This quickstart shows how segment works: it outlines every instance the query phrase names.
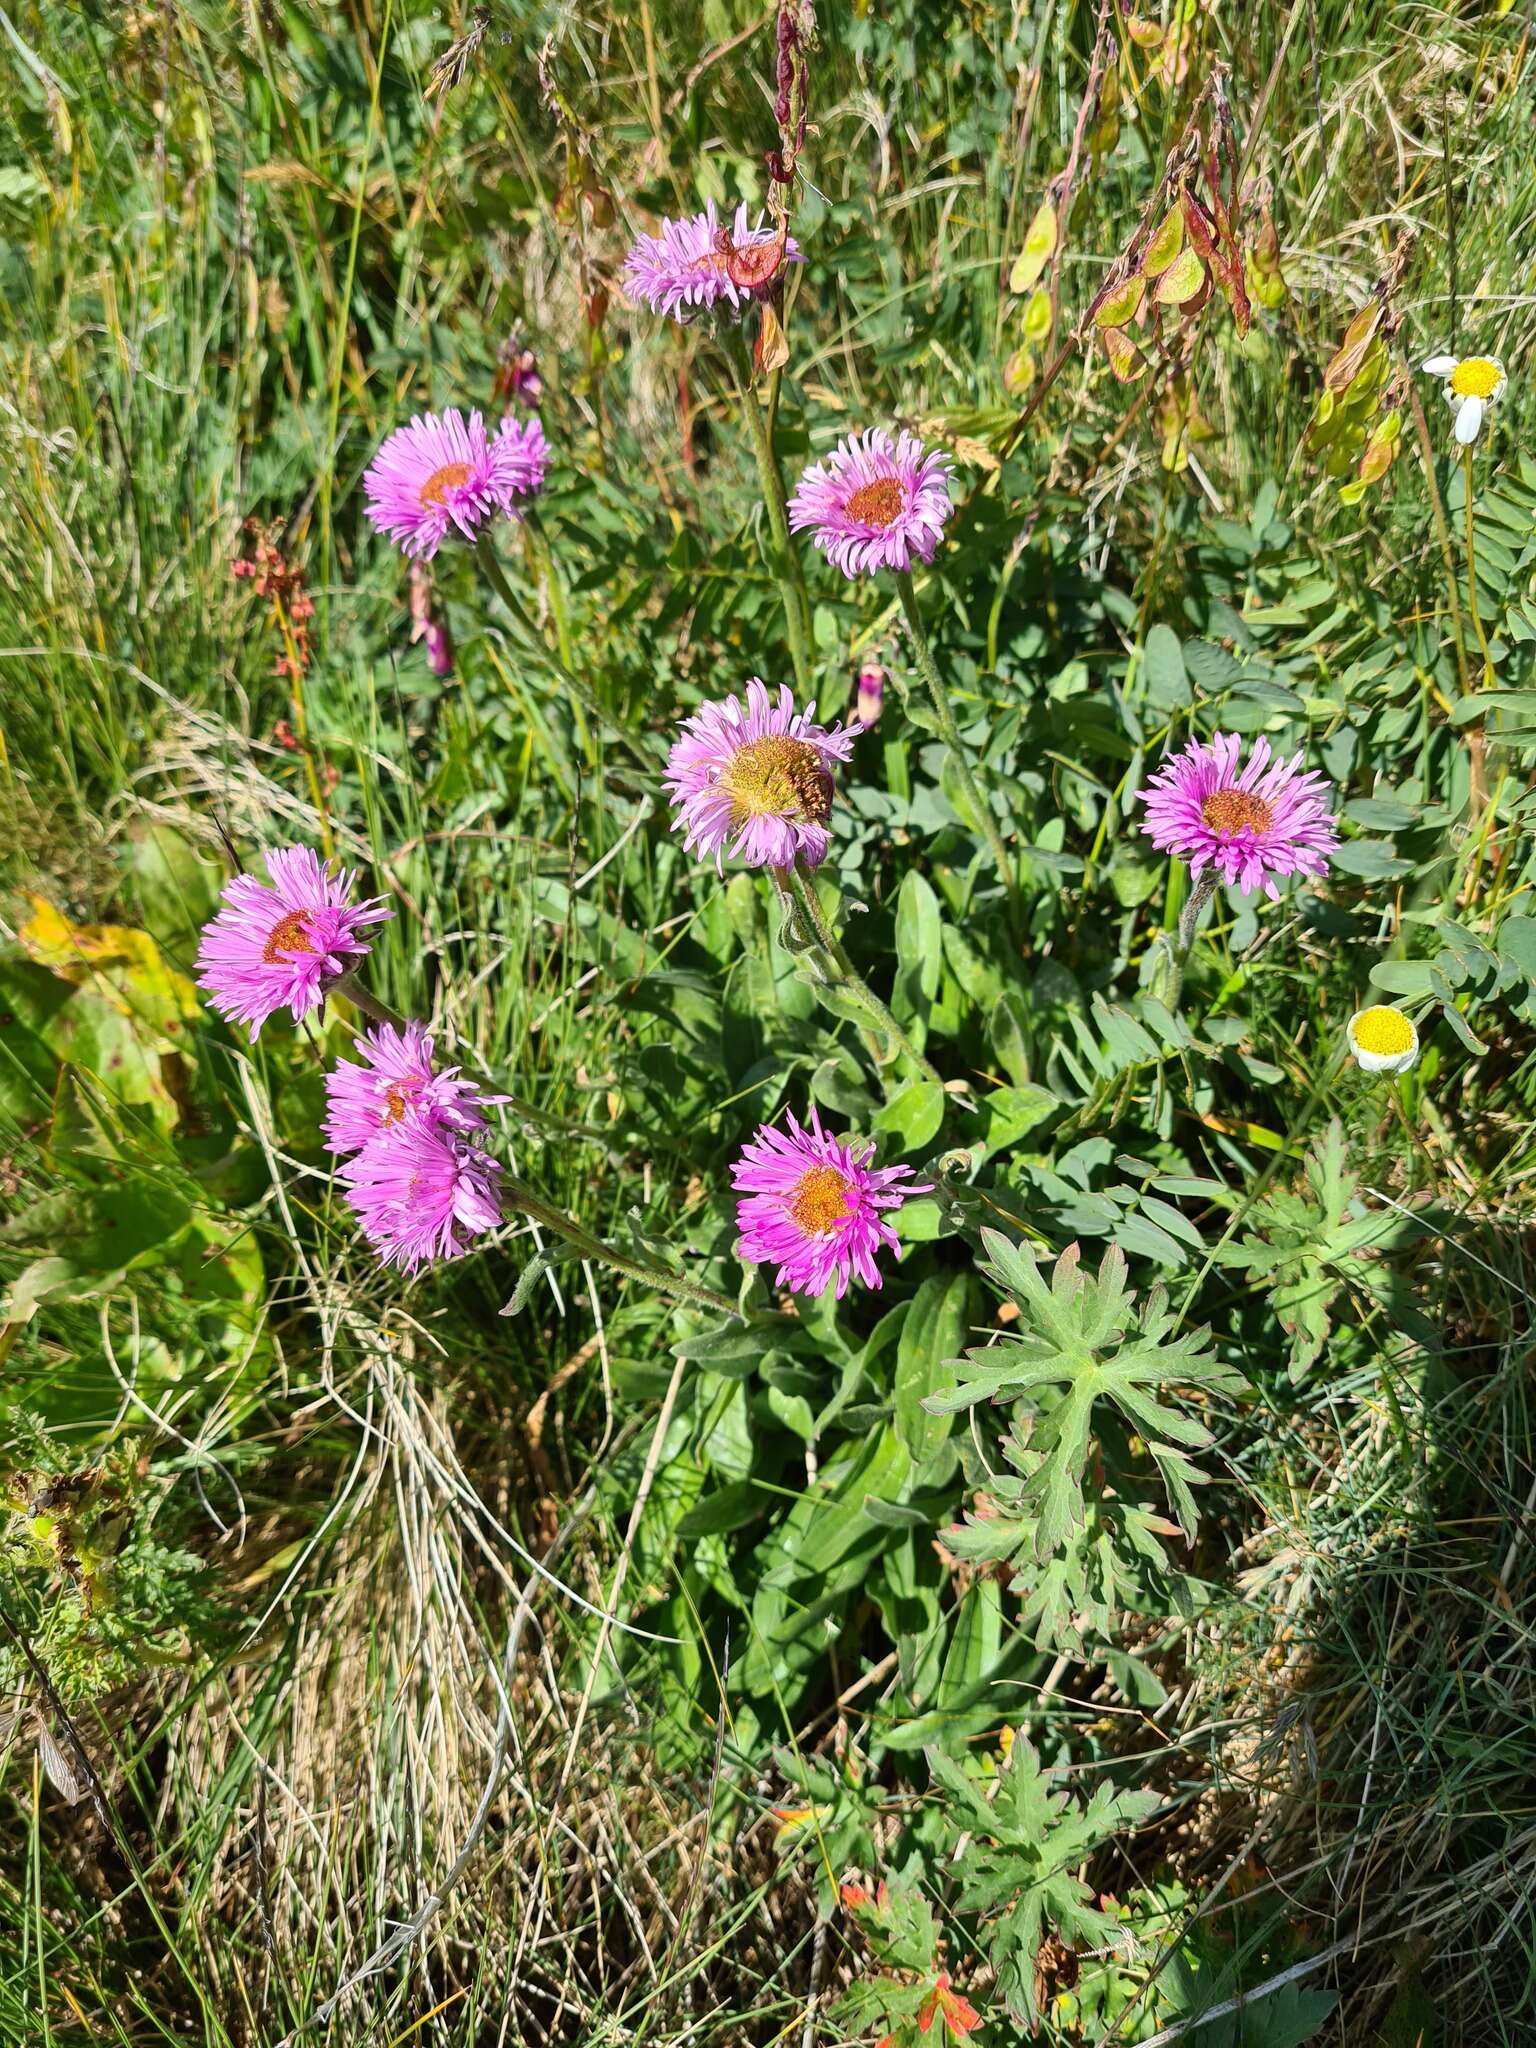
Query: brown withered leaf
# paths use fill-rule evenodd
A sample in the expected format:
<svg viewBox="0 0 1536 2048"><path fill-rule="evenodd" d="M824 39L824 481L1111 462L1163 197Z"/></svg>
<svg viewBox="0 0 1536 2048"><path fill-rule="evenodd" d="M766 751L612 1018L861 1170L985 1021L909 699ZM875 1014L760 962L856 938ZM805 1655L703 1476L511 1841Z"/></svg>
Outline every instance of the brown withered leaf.
<svg viewBox="0 0 1536 2048"><path fill-rule="evenodd" d="M1340 347L1328 364L1324 374L1324 389L1336 394L1341 393L1353 382L1382 318L1383 306L1380 298L1373 298L1351 321L1346 330Z"/></svg>
<svg viewBox="0 0 1536 2048"><path fill-rule="evenodd" d="M789 361L789 347L786 334L771 303L761 306L760 325L754 348L754 378L761 378L783 368Z"/></svg>

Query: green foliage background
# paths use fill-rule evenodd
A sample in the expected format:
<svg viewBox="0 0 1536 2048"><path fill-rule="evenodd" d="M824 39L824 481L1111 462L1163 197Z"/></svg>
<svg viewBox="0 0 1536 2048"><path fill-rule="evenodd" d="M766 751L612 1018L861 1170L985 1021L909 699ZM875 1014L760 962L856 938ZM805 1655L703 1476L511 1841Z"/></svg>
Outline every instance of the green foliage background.
<svg viewBox="0 0 1536 2048"><path fill-rule="evenodd" d="M865 423L907 422L956 455L959 509L920 595L961 726L998 799L1026 910L1016 935L916 686L893 588L808 564L819 712L846 717L861 659L892 677L840 795L822 893L856 961L946 1083L888 1064L804 972L762 877L695 866L669 830L657 769L678 716L789 663L750 444L717 342L627 306L616 281L628 240L661 214L765 199L774 20L737 5L433 8L408 0L199 0L59 9L26 0L0 17L12 126L0 150L0 778L7 827L0 983L1 1429L0 2041L320 2041L617 2042L1486 2043L1536 2040L1530 1211L1536 922L1530 914L1536 496L1525 330L1533 293L1530 19L1499 5L885 6L820 7L776 443L789 474ZM514 1098L499 1143L523 1180L609 1245L738 1295L728 1166L758 1122L810 1103L930 1179L881 1290L734 1323L676 1306L524 1226L411 1286L378 1273L351 1231L317 1136L322 1071L357 1024L344 1007L249 1047L200 1008L189 967L232 858L293 839L331 844L395 902L369 966L376 988ZM453 550L432 565L458 668L444 684L409 640L405 567L362 520L360 475L383 435L426 404L488 407L508 336L536 352L557 465L534 521L500 536L516 612ZM1174 1008L1153 992L1186 883L1137 833L1134 794L1167 745L1220 727L1303 752L1334 783L1345 838L1326 884L1210 906ZM1165 322L1142 383L1120 383L1086 314L1218 84L1243 158L1250 251L1267 212L1278 248L1244 336L1223 299ZM313 656L295 701L270 613L230 568L266 522L314 595ZM1510 381L1465 472L1424 355L1493 351ZM1397 1084L1362 1077L1343 1053L1350 1012L1388 998L1416 1014L1424 1055ZM1055 258L1015 270L1047 195L1061 211ZM1386 311L1341 371L1350 322Z"/></svg>

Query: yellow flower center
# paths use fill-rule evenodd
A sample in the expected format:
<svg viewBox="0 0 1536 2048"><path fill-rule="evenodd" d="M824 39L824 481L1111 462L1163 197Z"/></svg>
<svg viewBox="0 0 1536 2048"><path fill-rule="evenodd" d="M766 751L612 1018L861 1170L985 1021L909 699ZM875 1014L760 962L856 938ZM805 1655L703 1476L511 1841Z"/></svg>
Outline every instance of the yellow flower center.
<svg viewBox="0 0 1536 2048"><path fill-rule="evenodd" d="M903 511L904 497L902 485L894 478L881 478L861 486L850 495L846 507L847 515L857 521L883 529L888 528Z"/></svg>
<svg viewBox="0 0 1536 2048"><path fill-rule="evenodd" d="M747 743L737 751L723 771L719 782L731 799L734 819L739 823L752 816L775 815L824 825L831 813L833 784L816 749L805 741L786 735L768 735Z"/></svg>
<svg viewBox="0 0 1536 2048"><path fill-rule="evenodd" d="M301 913L291 912L280 921L270 933L263 951L263 961L268 964L278 964L283 954L312 954L314 949L309 940L305 921Z"/></svg>
<svg viewBox="0 0 1536 2048"><path fill-rule="evenodd" d="M1354 1024L1354 1036L1357 1047L1371 1054L1389 1057L1396 1056L1411 1050L1414 1040L1413 1026L1404 1013L1392 1006L1373 1006L1360 1013Z"/></svg>
<svg viewBox="0 0 1536 2048"><path fill-rule="evenodd" d="M1503 374L1500 364L1492 358L1473 357L1459 361L1449 376L1450 388L1460 397L1490 398L1498 387Z"/></svg>
<svg viewBox="0 0 1536 2048"><path fill-rule="evenodd" d="M811 1236L829 1232L853 1213L848 1197L850 1184L847 1178L835 1168L823 1164L810 1168L796 1183L790 1198L790 1214L797 1226Z"/></svg>
<svg viewBox="0 0 1536 2048"><path fill-rule="evenodd" d="M453 462L441 466L430 475L420 489L419 502L424 509L444 505L448 490L461 488L471 477L471 465L464 462Z"/></svg>
<svg viewBox="0 0 1536 2048"><path fill-rule="evenodd" d="M413 1092L408 1094L405 1084L397 1084L387 1089L384 1099L384 1124L389 1125L402 1120L413 1101Z"/></svg>
<svg viewBox="0 0 1536 2048"><path fill-rule="evenodd" d="M1211 793L1202 803L1201 814L1204 823L1219 833L1235 834L1246 828L1262 833L1271 829L1273 817L1270 805L1261 798L1249 792L1231 789L1220 789Z"/></svg>

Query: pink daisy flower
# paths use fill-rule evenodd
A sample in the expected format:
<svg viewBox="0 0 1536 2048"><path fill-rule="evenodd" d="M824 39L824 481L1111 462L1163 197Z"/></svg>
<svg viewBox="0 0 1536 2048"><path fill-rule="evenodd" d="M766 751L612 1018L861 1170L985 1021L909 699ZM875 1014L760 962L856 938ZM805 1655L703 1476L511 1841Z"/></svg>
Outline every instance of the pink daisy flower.
<svg viewBox="0 0 1536 2048"><path fill-rule="evenodd" d="M324 1077L328 1108L324 1129L328 1149L343 1154L358 1151L372 1140L406 1122L420 1121L442 1131L463 1135L485 1126L484 1108L500 1098L485 1096L454 1067L438 1072L433 1067L433 1039L419 1022L411 1021L401 1030L385 1023L372 1027L354 1042L363 1064L340 1058Z"/></svg>
<svg viewBox="0 0 1536 2048"><path fill-rule="evenodd" d="M684 321L692 311L711 308L724 300L733 308L773 295L785 264L804 260L794 237L781 238L775 230L748 227L746 204L738 207L731 229L720 225L713 200L702 213L681 221L664 220L659 234L638 237L624 264L622 284L632 300L645 302L654 310Z"/></svg>
<svg viewBox="0 0 1536 2048"><path fill-rule="evenodd" d="M1194 740L1165 763L1138 796L1148 811L1140 829L1161 849L1186 860L1196 878L1208 867L1249 895L1260 885L1272 900L1280 896L1273 877L1300 873L1320 878L1327 872L1327 856L1337 844L1335 821L1325 804L1329 785L1315 772L1302 772L1303 752L1288 759L1273 755L1265 738L1255 739L1247 763L1238 769L1242 742L1238 735L1216 733L1207 745Z"/></svg>
<svg viewBox="0 0 1536 2048"><path fill-rule="evenodd" d="M505 493L502 509L515 516L516 500L534 495L542 489L552 457L552 451L539 419L531 416L523 421L509 415L503 421L492 444L492 450L498 462L502 486Z"/></svg>
<svg viewBox="0 0 1536 2048"><path fill-rule="evenodd" d="M429 412L412 420L385 440L365 474L366 517L407 555L430 560L453 527L468 541L495 514L513 515L517 500L540 487L548 460L548 448L539 421L504 421L495 438L488 436L482 414L472 411L467 422L455 408L438 415Z"/></svg>
<svg viewBox="0 0 1536 2048"><path fill-rule="evenodd" d="M739 1193L740 1256L746 1261L776 1263L775 1285L817 1297L835 1282L835 1296L841 1300L853 1275L875 1290L883 1284L874 1259L881 1246L895 1247L900 1240L885 1218L909 1197L929 1191L929 1184L913 1182L908 1167L870 1168L874 1142L856 1148L840 1142L822 1128L814 1105L808 1130L788 1115L786 1131L763 1125L732 1168L732 1181Z"/></svg>
<svg viewBox="0 0 1536 2048"><path fill-rule="evenodd" d="M754 866L790 867L798 857L810 868L826 858L836 765L849 760L859 723L824 729L796 710L791 690L782 686L776 703L761 679L750 678L744 706L736 696L707 705L687 719L672 748L664 778L687 849L700 857L714 856L721 871L727 851Z"/></svg>
<svg viewBox="0 0 1536 2048"><path fill-rule="evenodd" d="M925 452L919 437L905 430L894 436L883 428L843 439L826 459L805 469L788 508L791 530L813 529L813 542L849 579L884 568L909 572L914 562L931 563L951 511L949 457L937 451Z"/></svg>
<svg viewBox="0 0 1536 2048"><path fill-rule="evenodd" d="M500 1164L453 1133L419 1118L398 1123L371 1140L339 1173L365 1236L384 1264L412 1272L425 1263L461 1257L470 1249L473 1239L496 1228L502 1220L497 1192Z"/></svg>
<svg viewBox="0 0 1536 2048"><path fill-rule="evenodd" d="M297 1022L322 1004L327 988L371 949L360 930L393 914L378 897L353 905L354 873L323 865L312 848L294 847L265 853L271 887L246 874L234 877L223 890L223 907L203 929L197 962L199 986L209 993L210 1007L233 1022L249 1025L252 1044L262 1025L273 1013L287 1008Z"/></svg>

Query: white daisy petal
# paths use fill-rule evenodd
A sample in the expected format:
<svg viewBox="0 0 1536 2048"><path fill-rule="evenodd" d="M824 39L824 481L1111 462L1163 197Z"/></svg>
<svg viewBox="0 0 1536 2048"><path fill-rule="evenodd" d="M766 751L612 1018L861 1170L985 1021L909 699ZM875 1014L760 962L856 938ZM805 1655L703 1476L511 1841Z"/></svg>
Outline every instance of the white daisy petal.
<svg viewBox="0 0 1536 2048"><path fill-rule="evenodd" d="M1455 438L1460 445L1468 445L1476 439L1482 422L1485 406L1484 400L1473 395L1464 399L1457 412L1454 427Z"/></svg>
<svg viewBox="0 0 1536 2048"><path fill-rule="evenodd" d="M1447 375L1456 367L1458 359L1454 355L1440 354L1426 359L1420 366L1424 373L1443 376Z"/></svg>

